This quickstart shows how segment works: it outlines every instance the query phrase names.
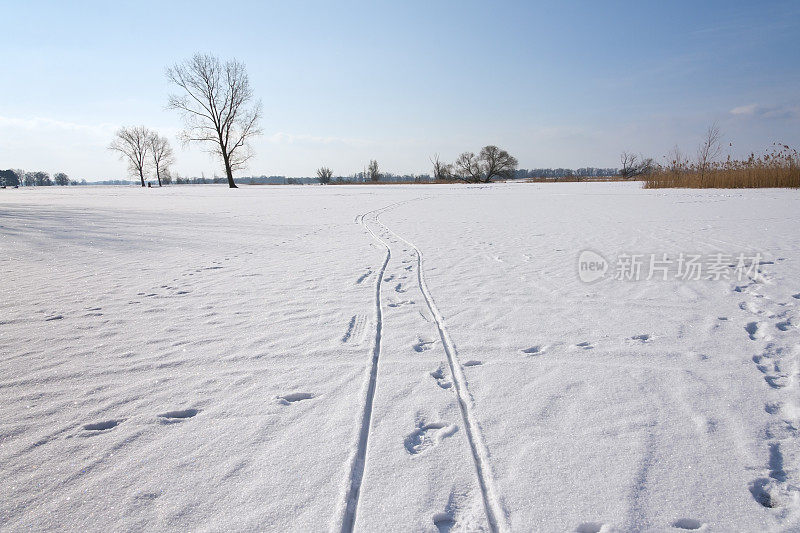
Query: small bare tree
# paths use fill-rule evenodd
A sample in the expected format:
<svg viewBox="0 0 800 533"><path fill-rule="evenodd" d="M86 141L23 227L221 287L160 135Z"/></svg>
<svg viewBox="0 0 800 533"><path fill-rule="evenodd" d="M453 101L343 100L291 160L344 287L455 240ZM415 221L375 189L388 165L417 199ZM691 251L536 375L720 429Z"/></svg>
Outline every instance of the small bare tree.
<svg viewBox="0 0 800 533"><path fill-rule="evenodd" d="M332 174L333 174L331 169L327 167L320 167L316 172L319 179L320 184L326 184L330 183L332 178Z"/></svg>
<svg viewBox="0 0 800 533"><path fill-rule="evenodd" d="M261 114L261 101L255 101L244 64L234 60L223 63L216 57L204 54L195 54L192 58L167 69L167 78L184 91L184 95L170 95L168 107L182 112L186 126L181 138L185 143L200 142L210 146L210 151L221 157L230 188L237 188L233 179L233 171L244 168L253 153L248 140L261 133L258 124Z"/></svg>
<svg viewBox="0 0 800 533"><path fill-rule="evenodd" d="M434 179L439 180L445 180L452 179L453 175L453 165L445 163L440 161L438 152L431 158L431 162L433 165Z"/></svg>
<svg viewBox="0 0 800 533"><path fill-rule="evenodd" d="M174 154L167 138L161 136L156 132L152 132L148 140L150 156L155 171L159 186L162 187L162 176L169 176L169 168L174 162Z"/></svg>
<svg viewBox="0 0 800 533"><path fill-rule="evenodd" d="M149 140L152 133L145 126L136 126L138 127L128 128L124 127L117 131L114 139L108 148L112 150L120 153L120 159L127 159L130 171L140 176L141 186L145 187L144 173L148 163L148 154L150 147Z"/></svg>
<svg viewBox="0 0 800 533"><path fill-rule="evenodd" d="M722 151L721 138L721 134L718 125L715 123L708 127L706 133L697 150L697 164L701 177L702 182L704 175L713 161L718 158Z"/></svg>
<svg viewBox="0 0 800 533"><path fill-rule="evenodd" d="M455 163L456 177L464 181L489 183L494 178L512 178L519 161L506 151L493 145L489 145L482 148L477 156L471 152L462 153Z"/></svg>
<svg viewBox="0 0 800 533"><path fill-rule="evenodd" d="M619 172L620 176L627 179L650 174L655 170L656 164L653 158L646 158L641 155L638 155L624 151L620 156L621 168Z"/></svg>
<svg viewBox="0 0 800 533"><path fill-rule="evenodd" d="M379 170L378 162L375 159L371 160L367 169L367 175L370 180L374 182L378 182L381 176Z"/></svg>

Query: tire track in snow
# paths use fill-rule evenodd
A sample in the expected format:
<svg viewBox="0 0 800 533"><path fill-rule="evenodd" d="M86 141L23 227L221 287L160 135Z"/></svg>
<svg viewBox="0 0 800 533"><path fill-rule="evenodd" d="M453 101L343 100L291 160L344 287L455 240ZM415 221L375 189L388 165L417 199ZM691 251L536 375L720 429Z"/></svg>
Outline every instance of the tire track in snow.
<svg viewBox="0 0 800 533"><path fill-rule="evenodd" d="M369 232L373 239L385 247L386 251L383 263L376 278L375 291L376 327L371 356L369 375L367 382L362 414L359 425L357 441L354 452L350 459L349 466L349 474L343 504L340 505L339 519L336 523L341 523L340 531L344 533L351 533L354 527L360 492L361 485L366 464L366 455L375 393L377 385L378 365L381 349L381 340L383 327L381 297L381 288L385 271L391 256L391 250L388 244L375 234L365 221L365 217L375 214L377 221L377 213L397 204L395 204L357 216L355 222L360 224Z"/></svg>
<svg viewBox="0 0 800 533"><path fill-rule="evenodd" d="M378 215L389 207L376 212L375 221L387 232L405 243L414 250L417 258L418 283L427 305L435 321L448 360L461 413L475 467L489 526L492 532L504 532L510 530L502 503L496 488L488 459L489 454L475 417L473 404L458 356L437 306L427 286L422 268L423 258L421 251L415 244L400 236L378 220Z"/></svg>

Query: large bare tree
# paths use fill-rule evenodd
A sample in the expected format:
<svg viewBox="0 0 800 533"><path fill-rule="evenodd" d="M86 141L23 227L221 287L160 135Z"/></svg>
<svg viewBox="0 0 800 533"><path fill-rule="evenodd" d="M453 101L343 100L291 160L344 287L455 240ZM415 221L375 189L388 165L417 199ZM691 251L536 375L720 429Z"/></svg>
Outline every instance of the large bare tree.
<svg viewBox="0 0 800 533"><path fill-rule="evenodd" d="M462 153L455 163L455 168L458 178L464 181L489 183L493 178L512 178L519 162L506 151L490 144L482 148L477 156L471 152Z"/></svg>
<svg viewBox="0 0 800 533"><path fill-rule="evenodd" d="M128 161L129 165L129 169L140 177L141 186L145 187L144 173L148 163L148 154L150 147L149 140L152 133L149 129L143 126L129 128L123 127L116 132L114 139L108 148L112 150L120 153L120 159L124 159Z"/></svg>
<svg viewBox="0 0 800 533"><path fill-rule="evenodd" d="M167 138L161 136L156 132L152 132L148 140L150 156L155 171L159 186L162 187L162 175L168 175L170 165L174 163L174 154Z"/></svg>
<svg viewBox="0 0 800 533"><path fill-rule="evenodd" d="M221 62L217 57L197 53L192 58L167 69L167 78L183 90L183 94L169 96L169 107L181 111L187 128L182 132L181 138L185 143L197 142L206 144L211 152L221 157L227 177L229 187L236 188L233 178L233 171L244 168L253 153L248 141L252 137L261 133L258 124L261 114L261 101L255 101L244 64L235 60Z"/></svg>

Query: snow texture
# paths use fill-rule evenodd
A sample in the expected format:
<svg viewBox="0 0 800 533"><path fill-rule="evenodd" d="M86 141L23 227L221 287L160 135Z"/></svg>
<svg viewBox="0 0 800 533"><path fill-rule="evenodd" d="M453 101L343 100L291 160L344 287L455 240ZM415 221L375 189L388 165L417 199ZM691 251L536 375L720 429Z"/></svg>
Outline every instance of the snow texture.
<svg viewBox="0 0 800 533"><path fill-rule="evenodd" d="M0 530L520 531L796 531L800 526L800 330L800 196L788 190L641 190L635 183L470 186L180 187L144 190L124 187L24 188L0 193L0 406ZM741 280L660 280L580 282L575 260L587 248L610 258L622 253L762 253L761 270Z"/></svg>

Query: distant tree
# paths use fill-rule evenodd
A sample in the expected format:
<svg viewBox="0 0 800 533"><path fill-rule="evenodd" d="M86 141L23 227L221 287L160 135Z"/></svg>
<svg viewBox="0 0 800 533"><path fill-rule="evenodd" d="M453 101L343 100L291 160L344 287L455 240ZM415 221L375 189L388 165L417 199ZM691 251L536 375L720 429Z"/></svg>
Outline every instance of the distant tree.
<svg viewBox="0 0 800 533"><path fill-rule="evenodd" d="M722 136L718 126L715 123L708 127L706 133L697 149L697 166L700 173L700 178L702 182L705 173L716 158L718 158L722 151L722 147L721 140Z"/></svg>
<svg viewBox="0 0 800 533"><path fill-rule="evenodd" d="M210 146L212 152L220 156L224 166L229 187L236 188L232 172L244 167L253 154L248 141L261 132L258 127L261 111L261 101L255 101L244 64L234 60L223 63L216 57L203 54L195 54L192 58L167 69L167 78L183 90L184 94L169 96L169 107L182 113L187 127L181 135L184 142L200 142Z"/></svg>
<svg viewBox="0 0 800 533"><path fill-rule="evenodd" d="M628 179L650 174L656 169L656 162L651 158L646 158L642 156L623 151L620 157L621 168L619 171L620 176L626 179Z"/></svg>
<svg viewBox="0 0 800 533"><path fill-rule="evenodd" d="M14 170L6 170L0 171L0 185L8 187L14 187L19 185L19 178Z"/></svg>
<svg viewBox="0 0 800 533"><path fill-rule="evenodd" d="M27 186L32 186L36 185L36 180L35 173L33 172L25 172L24 177L24 185Z"/></svg>
<svg viewBox="0 0 800 533"><path fill-rule="evenodd" d="M54 175L54 180L56 185L63 186L69 185L70 181L68 175L62 172L59 172Z"/></svg>
<svg viewBox="0 0 800 533"><path fill-rule="evenodd" d="M174 154L168 140L164 137L161 137L157 132L151 132L148 140L150 157L155 171L159 186L162 186L162 175L168 174L169 166L174 163Z"/></svg>
<svg viewBox="0 0 800 533"><path fill-rule="evenodd" d="M162 171L161 180L162 184L168 185L172 183L172 177L170 172L168 168Z"/></svg>
<svg viewBox="0 0 800 533"><path fill-rule="evenodd" d="M321 167L316 171L320 184L327 184L331 182L332 176L333 174L331 169L327 167Z"/></svg>
<svg viewBox="0 0 800 533"><path fill-rule="evenodd" d="M376 160L371 160L368 166L366 171L368 179L374 182L378 182L380 180L381 176L378 163Z"/></svg>
<svg viewBox="0 0 800 533"><path fill-rule="evenodd" d="M120 152L120 159L124 159L128 161L130 171L139 176L142 188L146 186L144 176L145 170L148 164L148 153L150 149L150 140L152 133L149 129L143 126L128 128L124 127L117 131L114 139L107 149Z"/></svg>
<svg viewBox="0 0 800 533"><path fill-rule="evenodd" d="M434 180L445 180L452 179L453 175L453 165L441 162L439 158L439 154L437 153L431 159L431 163L433 164L434 176Z"/></svg>
<svg viewBox="0 0 800 533"><path fill-rule="evenodd" d="M34 180L37 186L51 186L52 182L50 176L47 172L38 171L33 173Z"/></svg>
<svg viewBox="0 0 800 533"><path fill-rule="evenodd" d="M455 166L456 177L464 181L489 183L493 178L512 178L519 162L506 151L491 145L484 147L477 156L471 152L462 153L456 161Z"/></svg>

